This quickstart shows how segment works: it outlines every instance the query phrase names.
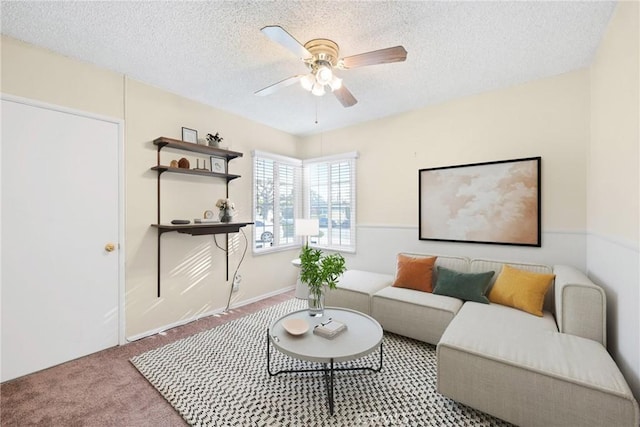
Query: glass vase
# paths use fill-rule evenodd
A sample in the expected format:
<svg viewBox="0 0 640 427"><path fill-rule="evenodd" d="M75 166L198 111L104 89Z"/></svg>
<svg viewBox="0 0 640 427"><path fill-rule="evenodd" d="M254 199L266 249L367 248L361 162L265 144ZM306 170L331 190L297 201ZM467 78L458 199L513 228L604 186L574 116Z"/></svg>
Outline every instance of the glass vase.
<svg viewBox="0 0 640 427"><path fill-rule="evenodd" d="M324 313L324 297L325 299L324 292L321 290L317 291L310 289L308 299L309 315L313 317L322 317Z"/></svg>
<svg viewBox="0 0 640 427"><path fill-rule="evenodd" d="M219 218L221 222L227 223L232 221L233 213L231 209L221 209L219 214Z"/></svg>

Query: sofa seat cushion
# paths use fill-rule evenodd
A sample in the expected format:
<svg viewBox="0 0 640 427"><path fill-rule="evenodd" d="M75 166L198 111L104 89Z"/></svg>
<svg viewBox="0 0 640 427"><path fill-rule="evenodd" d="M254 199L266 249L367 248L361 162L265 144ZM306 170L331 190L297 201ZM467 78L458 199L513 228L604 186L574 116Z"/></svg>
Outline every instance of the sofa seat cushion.
<svg viewBox="0 0 640 427"><path fill-rule="evenodd" d="M461 300L451 297L395 287L386 287L375 293L372 298L371 314L382 326L384 330L433 344L437 344L442 334L463 304Z"/></svg>
<svg viewBox="0 0 640 427"><path fill-rule="evenodd" d="M470 343L470 333L477 336L481 335L477 340L479 346L488 336L497 339L514 333L519 336L525 336L532 331L544 331L557 332L558 330L554 317L550 312L544 311L542 317L535 316L520 310L494 303L485 304L468 301L459 311L457 315L463 315L456 322L456 327L451 332L451 337L462 340L466 343ZM493 343L487 343L487 348L491 346Z"/></svg>
<svg viewBox="0 0 640 427"><path fill-rule="evenodd" d="M511 308L494 304L488 305L467 302L452 321L438 344L438 390L446 396L514 423L526 425L533 419L554 425L587 423L594 425L624 425L623 420L637 419L637 406L625 379L604 347L596 341L557 332L553 318L546 312L542 319ZM480 397L467 390L477 390L479 384L488 392Z"/></svg>
<svg viewBox="0 0 640 427"><path fill-rule="evenodd" d="M542 373L622 394L627 385L617 367L602 345L594 341L567 334L558 333L551 315L547 313L549 321L534 322L541 319L531 315L523 316L517 320L522 311L498 305L488 306L476 303L467 303L460 311L441 340L441 344L459 348L469 352L527 368Z"/></svg>
<svg viewBox="0 0 640 427"><path fill-rule="evenodd" d="M325 305L329 306L349 308L370 315L371 313L371 295L381 289L391 285L394 279L392 275L375 273L358 270L348 270L338 279L337 288L327 290L325 297Z"/></svg>

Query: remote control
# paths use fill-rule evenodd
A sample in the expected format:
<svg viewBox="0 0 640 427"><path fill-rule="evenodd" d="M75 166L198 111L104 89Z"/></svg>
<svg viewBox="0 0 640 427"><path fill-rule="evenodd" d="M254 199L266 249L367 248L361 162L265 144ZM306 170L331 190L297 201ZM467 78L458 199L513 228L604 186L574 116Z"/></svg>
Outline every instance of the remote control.
<svg viewBox="0 0 640 427"><path fill-rule="evenodd" d="M176 225L183 224L189 224L190 222L190 220L175 219L171 221L171 223Z"/></svg>

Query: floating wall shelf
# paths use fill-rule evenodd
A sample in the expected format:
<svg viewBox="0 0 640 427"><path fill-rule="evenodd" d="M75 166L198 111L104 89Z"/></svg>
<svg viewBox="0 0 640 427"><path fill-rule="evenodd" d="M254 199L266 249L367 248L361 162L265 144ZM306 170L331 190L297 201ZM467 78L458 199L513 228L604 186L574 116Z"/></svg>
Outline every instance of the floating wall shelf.
<svg viewBox="0 0 640 427"><path fill-rule="evenodd" d="M227 169L229 161L243 156L242 153L182 141L164 137L159 137L152 142L157 146L157 164L150 169L157 172L157 223L151 225L157 229L157 297L161 296L161 235L167 232L176 232L195 236L217 234L225 234L227 238L227 248L228 250L228 233L238 233L241 228L254 223L250 222L216 223L198 224L161 224L161 204L161 175L165 172L171 173L195 175L212 178L222 179L226 181L226 196L228 199L228 182L241 177L238 175L212 172L207 170L180 168L171 167L160 164L160 152L164 147L205 155L222 157L227 160ZM226 256L226 277L229 281L229 259L227 251Z"/></svg>

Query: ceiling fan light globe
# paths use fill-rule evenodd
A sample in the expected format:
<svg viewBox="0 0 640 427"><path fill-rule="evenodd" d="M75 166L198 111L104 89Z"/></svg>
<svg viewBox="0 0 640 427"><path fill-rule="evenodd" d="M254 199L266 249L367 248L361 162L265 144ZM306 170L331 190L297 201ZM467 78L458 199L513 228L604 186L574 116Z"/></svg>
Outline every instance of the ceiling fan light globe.
<svg viewBox="0 0 640 427"><path fill-rule="evenodd" d="M342 86L342 79L337 77L334 75L332 79L329 83L329 85L332 91L334 91L340 89Z"/></svg>
<svg viewBox="0 0 640 427"><path fill-rule="evenodd" d="M325 93L325 89L324 85L316 83L313 86L312 91L311 91L313 95L319 96L323 96Z"/></svg>
<svg viewBox="0 0 640 427"><path fill-rule="evenodd" d="M325 85L332 81L333 75L331 68L325 65L319 66L316 72L316 81L321 85Z"/></svg>
<svg viewBox="0 0 640 427"><path fill-rule="evenodd" d="M301 85L305 90L310 91L313 89L313 85L315 84L315 78L312 74L308 74L303 77L302 77L300 81Z"/></svg>

